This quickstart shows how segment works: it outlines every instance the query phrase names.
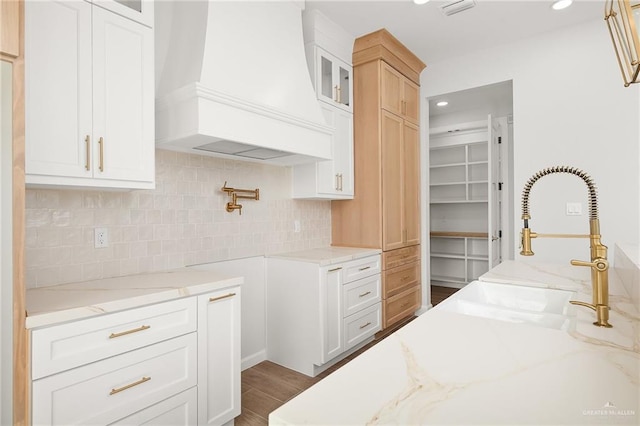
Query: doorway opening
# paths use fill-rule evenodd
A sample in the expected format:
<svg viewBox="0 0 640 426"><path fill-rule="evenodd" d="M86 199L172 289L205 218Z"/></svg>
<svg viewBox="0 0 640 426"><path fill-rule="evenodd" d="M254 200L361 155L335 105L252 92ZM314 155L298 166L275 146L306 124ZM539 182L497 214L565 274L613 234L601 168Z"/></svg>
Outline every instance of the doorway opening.
<svg viewBox="0 0 640 426"><path fill-rule="evenodd" d="M429 249L429 272L431 299L434 305L441 301L443 295L450 294L478 278L503 260L514 258L513 226L513 174L512 170L513 146L513 88L511 80L485 86L429 97L428 211Z"/></svg>

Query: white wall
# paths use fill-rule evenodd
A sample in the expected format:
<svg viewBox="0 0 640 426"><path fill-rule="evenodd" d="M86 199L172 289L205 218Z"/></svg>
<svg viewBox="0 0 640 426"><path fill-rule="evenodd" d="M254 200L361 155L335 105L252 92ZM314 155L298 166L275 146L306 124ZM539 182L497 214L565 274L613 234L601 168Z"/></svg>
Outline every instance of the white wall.
<svg viewBox="0 0 640 426"><path fill-rule="evenodd" d="M523 186L532 174L548 166L567 165L578 167L590 174L599 189L600 221L604 244L612 247L615 242L639 243L640 191L639 181L640 87L624 88L606 26L602 20L598 19L574 27L547 33L537 37L428 65L421 75L422 97L428 97L513 79L514 107L513 136L516 240L520 226L520 194ZM530 199L531 229L541 233L588 233L587 194L586 187L579 178L567 174L543 177L533 188ZM533 242L534 261L568 262L572 258L588 259L588 240L546 240L540 239ZM565 202L582 202L583 216L565 216ZM529 259L516 254L516 260Z"/></svg>

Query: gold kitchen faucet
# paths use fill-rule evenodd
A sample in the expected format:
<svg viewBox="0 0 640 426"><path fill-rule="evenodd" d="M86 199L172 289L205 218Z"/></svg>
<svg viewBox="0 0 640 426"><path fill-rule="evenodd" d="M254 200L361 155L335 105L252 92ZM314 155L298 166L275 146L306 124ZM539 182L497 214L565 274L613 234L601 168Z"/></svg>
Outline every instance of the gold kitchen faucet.
<svg viewBox="0 0 640 426"><path fill-rule="evenodd" d="M609 264L607 260L607 247L601 243L600 228L598 214L596 187L592 179L583 171L574 167L560 166L554 166L542 170L533 175L527 182L524 188L522 198L522 218L524 222L521 235L521 256L534 256L531 246L531 239L544 237L557 238L590 238L590 261L571 260L571 264L575 266L586 266L591 268L592 293L593 293L592 303L577 301L569 301L573 304L588 307L596 312L597 319L593 324L597 326L609 328L613 326L609 324L608 287L608 276ZM590 234L539 234L530 230L528 222L531 218L529 212L529 194L534 183L542 177L553 173L569 173L579 177L587 184L589 195L589 216Z"/></svg>

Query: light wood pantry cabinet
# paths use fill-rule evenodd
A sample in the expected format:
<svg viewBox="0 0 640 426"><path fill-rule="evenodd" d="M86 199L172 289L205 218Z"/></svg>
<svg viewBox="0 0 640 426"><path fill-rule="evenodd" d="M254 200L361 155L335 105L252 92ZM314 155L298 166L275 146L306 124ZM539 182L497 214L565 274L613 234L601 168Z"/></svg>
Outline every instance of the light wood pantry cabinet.
<svg viewBox="0 0 640 426"><path fill-rule="evenodd" d="M153 29L99 6L104 5L126 7L119 3L101 2L43 0L25 3L25 68L26 146L25 161L26 183L30 185L43 185L120 188L154 188L154 142ZM152 8L145 10L146 15L152 14Z"/></svg>
<svg viewBox="0 0 640 426"><path fill-rule="evenodd" d="M64 425L73 424L170 424L175 425L224 424L240 414L240 287L234 286L223 290L74 321L32 329L31 334L32 424Z"/></svg>
<svg viewBox="0 0 640 426"><path fill-rule="evenodd" d="M409 249L419 254L413 261L419 262L420 242L420 178L419 119L419 76L425 64L389 33L383 29L356 39L353 54L354 78L354 122L355 194L353 200L332 202L332 244L338 246L354 246L383 249L383 256L395 257ZM413 313L421 305L420 276L405 291L413 290L412 296L398 304L383 291L383 326L387 327ZM384 266L383 277L390 268ZM419 270L419 263L411 266Z"/></svg>
<svg viewBox="0 0 640 426"><path fill-rule="evenodd" d="M477 278L501 261L500 246L500 221L501 187L498 163L498 146L501 139L499 125L489 117L487 121L460 124L431 130L429 175L430 191L431 284L450 287L461 287Z"/></svg>
<svg viewBox="0 0 640 426"><path fill-rule="evenodd" d="M267 324L268 360L313 377L372 339L375 333L381 329L381 275L380 254L375 253L361 258L343 261L319 260L300 260L286 256L267 258Z"/></svg>
<svg viewBox="0 0 640 426"><path fill-rule="evenodd" d="M397 115L401 116L405 119L415 124L419 124L419 85L411 81L389 65L383 62L382 67L382 108Z"/></svg>

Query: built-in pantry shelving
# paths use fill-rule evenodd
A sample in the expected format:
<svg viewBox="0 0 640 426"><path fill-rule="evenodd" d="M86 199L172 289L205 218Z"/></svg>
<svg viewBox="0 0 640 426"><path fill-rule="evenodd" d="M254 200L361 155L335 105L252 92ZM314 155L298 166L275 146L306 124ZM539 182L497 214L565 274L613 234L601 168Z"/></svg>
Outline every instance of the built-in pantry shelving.
<svg viewBox="0 0 640 426"><path fill-rule="evenodd" d="M495 239L491 224L493 189L492 174L492 143L491 118L487 121L446 127L430 131L429 181L430 197L430 238L431 284L449 287L461 287L488 271L492 263L491 244Z"/></svg>

